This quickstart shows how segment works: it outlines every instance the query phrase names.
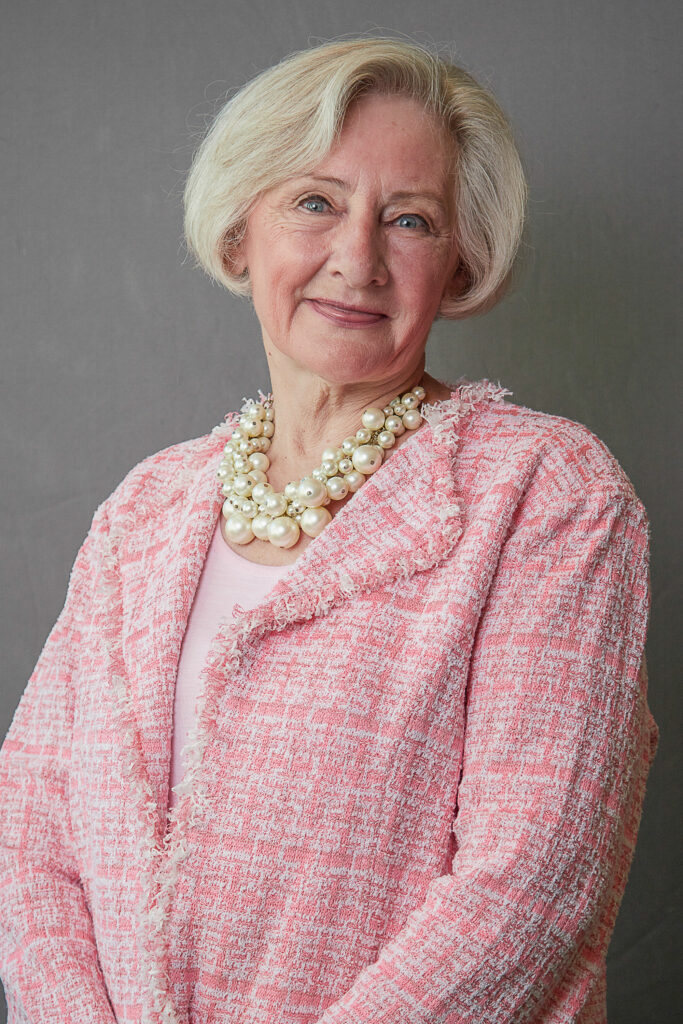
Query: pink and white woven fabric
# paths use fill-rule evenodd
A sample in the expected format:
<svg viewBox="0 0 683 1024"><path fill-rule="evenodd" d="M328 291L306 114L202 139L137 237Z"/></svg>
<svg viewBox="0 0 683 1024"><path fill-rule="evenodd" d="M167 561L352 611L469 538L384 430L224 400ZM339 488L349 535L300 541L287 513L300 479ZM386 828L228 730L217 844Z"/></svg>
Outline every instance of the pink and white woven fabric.
<svg viewBox="0 0 683 1024"><path fill-rule="evenodd" d="M253 609L237 606L216 635L204 673L180 800L167 815L174 687L181 641L221 503L215 472L236 415L205 437L169 448L140 463L99 509L74 565L67 600L24 693L0 754L0 966L13 1024L157 1024L605 1024L605 956L629 872L658 731L648 706L644 651L649 615L649 529L646 513L623 470L604 444L582 424L503 401L509 391L487 381L460 381L449 399L426 408L427 423L394 452Z"/></svg>

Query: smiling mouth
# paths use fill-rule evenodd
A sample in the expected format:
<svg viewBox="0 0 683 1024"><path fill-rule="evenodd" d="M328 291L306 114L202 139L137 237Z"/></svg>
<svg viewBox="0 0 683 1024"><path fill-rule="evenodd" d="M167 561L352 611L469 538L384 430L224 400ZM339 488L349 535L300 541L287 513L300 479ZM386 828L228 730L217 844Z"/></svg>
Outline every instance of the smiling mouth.
<svg viewBox="0 0 683 1024"><path fill-rule="evenodd" d="M386 314L365 310L358 307L353 307L318 299L306 299L308 303L317 313L338 324L349 327L362 327L376 324L386 319Z"/></svg>

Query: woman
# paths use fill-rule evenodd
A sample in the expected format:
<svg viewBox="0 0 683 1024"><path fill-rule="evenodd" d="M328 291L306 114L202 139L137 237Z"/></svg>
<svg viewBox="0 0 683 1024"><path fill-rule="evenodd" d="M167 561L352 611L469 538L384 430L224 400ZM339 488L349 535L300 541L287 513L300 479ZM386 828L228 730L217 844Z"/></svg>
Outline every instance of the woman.
<svg viewBox="0 0 683 1024"><path fill-rule="evenodd" d="M231 290L250 295L261 324L272 387L206 436L165 450L139 464L97 511L73 569L66 604L35 668L2 749L2 970L12 1021L381 1024L605 1021L605 956L627 877L658 732L647 705L644 651L649 611L647 514L608 448L582 424L503 401L510 392L485 380L448 385L425 373L425 346L433 318L470 316L497 301L508 278L522 227L526 187L508 127L495 101L464 72L406 43L365 39L313 48L260 75L227 103L195 157L186 192L186 235L202 266Z"/></svg>

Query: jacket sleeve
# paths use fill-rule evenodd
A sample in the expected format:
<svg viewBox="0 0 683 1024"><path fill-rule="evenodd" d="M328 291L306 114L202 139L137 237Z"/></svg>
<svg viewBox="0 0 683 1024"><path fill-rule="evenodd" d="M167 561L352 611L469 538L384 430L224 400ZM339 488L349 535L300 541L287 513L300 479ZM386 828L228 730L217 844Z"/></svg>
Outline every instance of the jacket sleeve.
<svg viewBox="0 0 683 1024"><path fill-rule="evenodd" d="M465 742L454 827L456 847L451 874L433 879L424 899L345 994L326 1009L318 1024L508 1024L514 1021L578 1021L582 1002L590 999L590 978L598 980L630 868L649 768L656 751L658 731L647 704L644 649L649 613L649 524L638 498L625 486L539 504L529 500L518 506L479 620L469 669Z"/></svg>
<svg viewBox="0 0 683 1024"><path fill-rule="evenodd" d="M65 606L48 638L15 713L0 753L0 968L12 1024L113 1024L115 1019L99 964L93 925L81 881L70 828L69 775L75 687L81 634L97 570L97 547L103 528L103 505L73 565Z"/></svg>

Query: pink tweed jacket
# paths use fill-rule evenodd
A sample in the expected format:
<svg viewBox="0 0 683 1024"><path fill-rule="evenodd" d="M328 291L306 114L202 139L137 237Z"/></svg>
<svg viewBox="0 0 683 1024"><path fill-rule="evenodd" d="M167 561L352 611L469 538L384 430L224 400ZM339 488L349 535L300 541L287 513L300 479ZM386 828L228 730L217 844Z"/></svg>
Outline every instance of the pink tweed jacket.
<svg viewBox="0 0 683 1024"><path fill-rule="evenodd" d="M205 437L171 447L140 463L98 510L73 568L66 604L41 654L0 753L0 967L13 1024L219 1024L605 1024L605 956L632 861L648 773L659 733L648 707L644 650L649 612L649 529L645 511L620 465L603 443L582 424L504 401L507 390L489 382L460 380L449 399L426 408L427 423L394 452L252 611L239 607L219 631L207 660L179 803L167 814L174 684L181 640L221 501L215 471L237 413Z"/></svg>

